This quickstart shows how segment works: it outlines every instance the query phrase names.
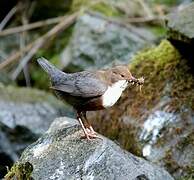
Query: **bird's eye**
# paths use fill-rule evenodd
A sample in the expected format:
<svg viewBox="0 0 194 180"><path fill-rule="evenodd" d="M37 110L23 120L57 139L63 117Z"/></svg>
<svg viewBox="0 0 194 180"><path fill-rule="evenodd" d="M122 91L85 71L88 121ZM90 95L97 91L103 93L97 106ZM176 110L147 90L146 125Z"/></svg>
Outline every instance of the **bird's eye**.
<svg viewBox="0 0 194 180"><path fill-rule="evenodd" d="M125 76L121 74L121 77L123 77Z"/></svg>

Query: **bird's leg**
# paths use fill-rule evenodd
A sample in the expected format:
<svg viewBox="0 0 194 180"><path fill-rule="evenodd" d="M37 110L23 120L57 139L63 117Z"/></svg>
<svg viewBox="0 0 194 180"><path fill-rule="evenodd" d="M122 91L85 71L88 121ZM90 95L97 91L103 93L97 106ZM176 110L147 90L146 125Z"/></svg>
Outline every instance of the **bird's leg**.
<svg viewBox="0 0 194 180"><path fill-rule="evenodd" d="M88 140L91 140L91 138L97 138L98 136L94 134L93 134L89 131L87 131L86 127L85 127L83 122L82 121L82 113L81 112L77 112L77 118L84 132L85 136Z"/></svg>
<svg viewBox="0 0 194 180"><path fill-rule="evenodd" d="M86 119L87 128L86 128L88 131L89 136L93 138L97 138L102 139L102 137L99 137L96 132L95 132L88 119L87 120L86 111L84 111L83 113L82 111L82 116L83 114L85 121Z"/></svg>
<svg viewBox="0 0 194 180"><path fill-rule="evenodd" d="M81 112L80 114L82 118L83 121L84 119L83 123L85 128L88 134L89 132L90 134L90 130L89 126L90 126L86 118L85 119L85 115L84 112Z"/></svg>
<svg viewBox="0 0 194 180"><path fill-rule="evenodd" d="M86 119L87 127L87 128L91 134L96 134L96 133L90 123L88 119L87 118L85 110L83 113L82 111L82 116L83 114L85 121Z"/></svg>
<svg viewBox="0 0 194 180"><path fill-rule="evenodd" d="M77 112L77 118L84 132L85 136L88 140L91 140L85 127L82 121L81 117L81 113L79 112Z"/></svg>

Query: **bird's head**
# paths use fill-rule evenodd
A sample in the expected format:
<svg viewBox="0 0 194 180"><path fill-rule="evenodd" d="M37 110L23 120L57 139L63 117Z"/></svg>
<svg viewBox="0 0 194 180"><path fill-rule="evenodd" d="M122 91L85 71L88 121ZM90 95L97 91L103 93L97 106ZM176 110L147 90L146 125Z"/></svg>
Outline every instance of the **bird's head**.
<svg viewBox="0 0 194 180"><path fill-rule="evenodd" d="M125 80L132 84L142 85L144 83L144 79L143 77L138 79L132 76L132 75L128 67L129 66L121 65L120 66L116 66L112 68L112 83L116 82L120 80Z"/></svg>

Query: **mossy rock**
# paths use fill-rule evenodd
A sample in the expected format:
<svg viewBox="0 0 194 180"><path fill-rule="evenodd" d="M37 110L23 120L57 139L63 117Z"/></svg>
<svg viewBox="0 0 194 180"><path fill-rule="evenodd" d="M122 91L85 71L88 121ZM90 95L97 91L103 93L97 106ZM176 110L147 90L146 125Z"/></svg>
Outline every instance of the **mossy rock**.
<svg viewBox="0 0 194 180"><path fill-rule="evenodd" d="M15 179L20 180L33 180L33 178L31 176L33 169L32 163L31 165L29 162L22 163L16 162L12 167L9 172L5 175L4 179L7 180L11 180Z"/></svg>
<svg viewBox="0 0 194 180"><path fill-rule="evenodd" d="M167 40L163 40L158 46L138 52L133 58L129 67L134 77L143 77L146 79L141 92L138 88L131 87L125 91L121 98L116 105L109 110L89 114L95 127L96 127L99 132L117 141L126 149L138 155L144 155L144 148L146 145L150 145L149 156L145 156L151 161L167 168L176 178L180 176L190 176L189 171L184 174L185 165L190 167L194 166L186 161L184 166L179 162L177 157L174 159L175 163L172 163L170 167L165 160L165 152L173 147L174 152L178 153L178 144L184 141L187 145L191 145L190 141L183 140L182 136L189 139L189 135L194 129L194 125L192 120L194 109L194 80L191 68L188 64L188 61L182 57L178 50ZM191 149L185 148L182 153L186 153L192 157L193 145ZM147 130L146 128L146 122L155 123L156 119L160 125L150 124ZM146 137L144 140L141 136ZM177 163L179 168L177 170Z"/></svg>
<svg viewBox="0 0 194 180"><path fill-rule="evenodd" d="M170 91L168 91L166 95L172 97L172 102L173 108L178 109L184 104L194 110L194 102L193 89L194 81L192 73L190 68L187 63L187 60L183 59L177 49L168 41L164 39L159 46L145 52L139 53L133 58L133 62L130 66L132 72L137 76L144 76L145 78L144 93L140 96L142 97L141 101L147 104L152 103L153 101L149 102L147 101L154 99L155 102L156 99L161 97L164 89L167 83L171 83L171 87Z"/></svg>

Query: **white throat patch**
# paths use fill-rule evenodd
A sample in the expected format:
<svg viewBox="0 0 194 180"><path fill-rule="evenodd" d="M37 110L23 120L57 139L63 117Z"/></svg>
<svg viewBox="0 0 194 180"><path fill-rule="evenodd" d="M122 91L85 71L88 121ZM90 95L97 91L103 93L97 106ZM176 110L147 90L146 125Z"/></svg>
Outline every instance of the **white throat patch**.
<svg viewBox="0 0 194 180"><path fill-rule="evenodd" d="M108 107L110 107L114 105L120 97L122 93L126 88L128 84L129 83L125 80L119 80L119 81L115 83L111 86L110 85L104 94L103 93L102 99L102 103L105 108Z"/></svg>

